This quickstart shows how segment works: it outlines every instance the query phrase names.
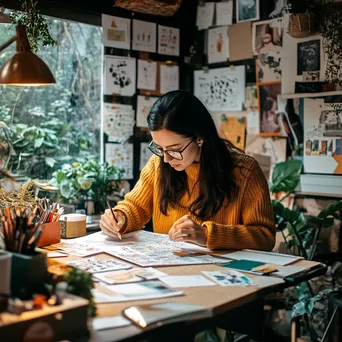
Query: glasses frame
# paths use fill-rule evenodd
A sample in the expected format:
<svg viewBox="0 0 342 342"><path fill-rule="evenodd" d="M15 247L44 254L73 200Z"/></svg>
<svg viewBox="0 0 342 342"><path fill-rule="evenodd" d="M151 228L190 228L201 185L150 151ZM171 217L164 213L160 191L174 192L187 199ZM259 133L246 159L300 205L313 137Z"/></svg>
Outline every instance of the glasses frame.
<svg viewBox="0 0 342 342"><path fill-rule="evenodd" d="M148 148L152 153L162 158L164 155L165 154L166 154L171 158L175 160L183 160L183 156L182 153L197 139L195 138L189 142L182 150L166 150L159 148L152 147L152 145L154 142L153 140L149 143ZM175 158L169 154L169 152L178 153L180 154L181 158L182 159ZM155 152L156 149L160 150L163 155L160 155Z"/></svg>

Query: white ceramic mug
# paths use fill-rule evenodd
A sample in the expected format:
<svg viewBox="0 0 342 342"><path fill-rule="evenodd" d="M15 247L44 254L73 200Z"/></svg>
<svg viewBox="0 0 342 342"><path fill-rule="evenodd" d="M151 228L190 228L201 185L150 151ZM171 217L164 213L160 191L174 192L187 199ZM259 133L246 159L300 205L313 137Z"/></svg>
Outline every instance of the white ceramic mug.
<svg viewBox="0 0 342 342"><path fill-rule="evenodd" d="M10 294L10 290L11 270L11 263L12 255L8 252L1 250L0 251L0 294L8 295Z"/></svg>

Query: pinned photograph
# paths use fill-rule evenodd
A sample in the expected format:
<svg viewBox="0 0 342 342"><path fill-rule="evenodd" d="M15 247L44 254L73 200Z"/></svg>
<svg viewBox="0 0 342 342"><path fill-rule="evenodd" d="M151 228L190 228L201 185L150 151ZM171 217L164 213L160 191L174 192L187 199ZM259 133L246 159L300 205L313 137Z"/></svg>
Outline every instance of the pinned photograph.
<svg viewBox="0 0 342 342"><path fill-rule="evenodd" d="M259 0L237 0L236 3L236 14L237 22L251 21L255 21L260 19L259 6Z"/></svg>

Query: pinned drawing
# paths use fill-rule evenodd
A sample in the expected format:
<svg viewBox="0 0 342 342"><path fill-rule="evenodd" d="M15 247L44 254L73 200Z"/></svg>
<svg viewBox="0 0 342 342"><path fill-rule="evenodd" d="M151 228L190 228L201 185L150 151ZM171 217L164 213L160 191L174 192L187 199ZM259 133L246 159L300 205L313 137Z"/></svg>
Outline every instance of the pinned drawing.
<svg viewBox="0 0 342 342"><path fill-rule="evenodd" d="M176 65L160 65L160 93L162 94L179 89L179 67Z"/></svg>
<svg viewBox="0 0 342 342"><path fill-rule="evenodd" d="M210 111L242 111L243 105L245 101L245 66L237 66L233 68L225 68L211 69L208 71L198 70L194 72L195 97L196 95Z"/></svg>
<svg viewBox="0 0 342 342"><path fill-rule="evenodd" d="M127 58L107 56L105 58L105 84L104 95L110 95L133 96L136 90L135 86L136 80L136 60L133 58Z"/></svg>
<svg viewBox="0 0 342 342"><path fill-rule="evenodd" d="M136 114L137 120L137 127L148 127L147 124L147 117L153 105L158 99L158 97L154 97L142 96L139 95L137 98L137 116Z"/></svg>
<svg viewBox="0 0 342 342"><path fill-rule="evenodd" d="M140 159L139 170L141 171L143 168L147 163L153 154L147 147L148 147L149 143L146 143L144 142L140 144Z"/></svg>
<svg viewBox="0 0 342 342"><path fill-rule="evenodd" d="M196 26L198 27L198 30L203 30L209 28L213 23L215 3L213 2L205 2L202 4L200 4L197 8Z"/></svg>
<svg viewBox="0 0 342 342"><path fill-rule="evenodd" d="M159 25L158 26L158 52L159 54L175 56L179 56L180 34L179 29L177 28L170 27Z"/></svg>
<svg viewBox="0 0 342 342"><path fill-rule="evenodd" d="M228 26L221 26L223 27L213 28L208 30L208 60L209 64L223 62L227 61L229 56L229 51L228 30Z"/></svg>
<svg viewBox="0 0 342 342"><path fill-rule="evenodd" d="M103 14L102 17L103 39L103 43L105 47L111 47L129 50L130 48L130 39L131 41L130 32L130 19L122 18Z"/></svg>
<svg viewBox="0 0 342 342"><path fill-rule="evenodd" d="M156 90L157 78L157 63L143 60L138 60L138 89L152 90Z"/></svg>
<svg viewBox="0 0 342 342"><path fill-rule="evenodd" d="M149 52L154 53L156 52L156 24L154 23L137 20L133 19L133 39L132 48L133 50Z"/></svg>
<svg viewBox="0 0 342 342"><path fill-rule="evenodd" d="M321 48L320 46L321 42L320 39L313 40L299 43L298 42L297 61L297 75L301 75L305 72L316 71L320 71L320 62L321 58L320 53Z"/></svg>
<svg viewBox="0 0 342 342"><path fill-rule="evenodd" d="M114 166L119 169L123 169L122 179L133 179L133 144L129 143L123 144L118 144L107 143L105 146L105 159L108 164Z"/></svg>

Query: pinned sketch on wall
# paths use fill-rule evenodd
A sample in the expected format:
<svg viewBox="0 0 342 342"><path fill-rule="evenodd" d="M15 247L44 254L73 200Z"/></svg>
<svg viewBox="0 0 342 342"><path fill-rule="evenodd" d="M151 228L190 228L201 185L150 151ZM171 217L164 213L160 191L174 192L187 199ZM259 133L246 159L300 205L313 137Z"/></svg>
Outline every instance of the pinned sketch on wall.
<svg viewBox="0 0 342 342"><path fill-rule="evenodd" d="M134 117L135 114L132 105L123 105L104 103L103 108L103 127L104 133L108 135L108 141L113 142L117 142L122 143L127 141L133 134L133 130L135 122Z"/></svg>
<svg viewBox="0 0 342 342"><path fill-rule="evenodd" d="M312 40L304 42L298 43L297 58L297 74L301 76L304 72L315 71L320 71L320 62L321 58L320 54L321 48L320 43L322 42L318 39Z"/></svg>
<svg viewBox="0 0 342 342"><path fill-rule="evenodd" d="M180 34L180 32L178 28L169 27L160 25L158 25L158 52L159 54L175 56L179 56Z"/></svg>
<svg viewBox="0 0 342 342"><path fill-rule="evenodd" d="M267 136L286 136L288 132L288 128L283 114L278 111L278 97L281 93L281 85L282 84L278 83L271 84L259 85L259 93L258 91L259 99L260 128L260 134Z"/></svg>
<svg viewBox="0 0 342 342"><path fill-rule="evenodd" d="M259 113L257 112L248 112L247 117L247 127L246 125L247 133L248 135L252 134L253 135L257 135L260 133L259 126Z"/></svg>
<svg viewBox="0 0 342 342"><path fill-rule="evenodd" d="M258 97L257 86L255 85L248 85L250 86L246 86L246 93L244 107L247 109L252 110L256 110L258 107Z"/></svg>
<svg viewBox="0 0 342 342"><path fill-rule="evenodd" d="M241 111L243 107L243 103L245 102L245 66L237 66L233 68L225 68L211 69L208 71L198 70L194 72L194 93L210 111Z"/></svg>
<svg viewBox="0 0 342 342"><path fill-rule="evenodd" d="M155 90L156 90L157 78L157 63L143 60L138 60L138 89Z"/></svg>
<svg viewBox="0 0 342 342"><path fill-rule="evenodd" d="M136 91L136 60L133 58L124 57L126 58L119 57L105 56L105 80L104 95L112 95L114 94L124 96L133 96Z"/></svg>
<svg viewBox="0 0 342 342"><path fill-rule="evenodd" d="M209 64L223 62L227 62L229 55L229 45L228 30L228 26L223 26L221 27L213 28L208 30L208 52L207 50L208 60Z"/></svg>
<svg viewBox="0 0 342 342"><path fill-rule="evenodd" d="M149 143L142 142L140 145L140 159L139 170L141 171L145 165L146 165L150 158L153 154L147 147L148 147Z"/></svg>
<svg viewBox="0 0 342 342"><path fill-rule="evenodd" d="M129 143L122 144L118 144L107 143L105 146L105 159L108 164L114 166L119 169L123 169L124 171L121 179L127 179L125 180L133 179L133 144Z"/></svg>
<svg viewBox="0 0 342 342"><path fill-rule="evenodd" d="M341 150L342 128L342 103L324 103L324 99L304 99L304 139L305 143L304 162L304 171L310 173L342 174L342 154Z"/></svg>
<svg viewBox="0 0 342 342"><path fill-rule="evenodd" d="M233 145L242 150L244 150L245 146L246 124L246 117L229 117L222 115L221 119L221 123L220 136L225 139L229 140Z"/></svg>
<svg viewBox="0 0 342 342"><path fill-rule="evenodd" d="M153 97L143 96L139 95L137 98L137 116L136 114L137 120L137 127L148 127L147 122L147 117L153 105L158 99L158 97Z"/></svg>
<svg viewBox="0 0 342 342"><path fill-rule="evenodd" d="M206 2L202 4L201 4L197 7L197 11L196 24L198 28L198 30L203 30L208 28L212 26L213 22L214 14L214 2Z"/></svg>
<svg viewBox="0 0 342 342"><path fill-rule="evenodd" d="M131 35L130 34L130 19L123 18L102 14L103 41L104 46L117 48L129 50L130 48Z"/></svg>
<svg viewBox="0 0 342 342"><path fill-rule="evenodd" d="M179 67L176 65L160 65L160 94L164 94L171 91L178 90L179 90Z"/></svg>
<svg viewBox="0 0 342 342"><path fill-rule="evenodd" d="M255 21L260 19L259 8L259 0L236 0L236 14L237 22L250 21Z"/></svg>
<svg viewBox="0 0 342 342"><path fill-rule="evenodd" d="M253 53L257 56L256 60L257 76L257 83L275 82L281 80L281 62L282 44L283 34L282 19L274 19L260 22L253 23Z"/></svg>
<svg viewBox="0 0 342 342"><path fill-rule="evenodd" d="M149 52L154 53L156 52L156 24L150 22L142 21L134 19L133 22L133 37L132 48L133 50Z"/></svg>
<svg viewBox="0 0 342 342"><path fill-rule="evenodd" d="M215 4L216 8L216 26L232 25L233 13L233 0L228 0L230 1L222 2L218 2Z"/></svg>

